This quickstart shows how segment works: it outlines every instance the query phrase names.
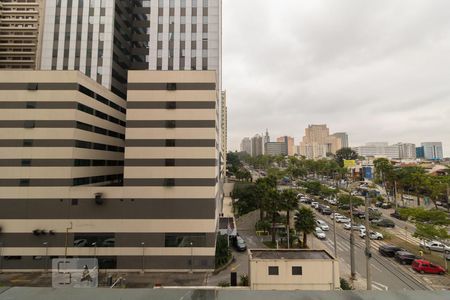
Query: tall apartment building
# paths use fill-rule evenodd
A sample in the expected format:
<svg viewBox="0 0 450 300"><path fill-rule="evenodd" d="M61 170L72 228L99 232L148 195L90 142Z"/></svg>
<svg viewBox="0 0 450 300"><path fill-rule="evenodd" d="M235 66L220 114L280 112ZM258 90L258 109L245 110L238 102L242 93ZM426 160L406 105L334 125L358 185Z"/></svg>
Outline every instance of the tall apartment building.
<svg viewBox="0 0 450 300"><path fill-rule="evenodd" d="M294 154L296 150L294 146L295 146L294 142L294 138L292 137L286 136L282 136L284 137L279 137L277 138L277 142L284 143L286 144L287 150L287 155L291 156L294 155Z"/></svg>
<svg viewBox="0 0 450 300"><path fill-rule="evenodd" d="M309 125L305 130L305 134L300 144L300 154L310 159L314 159L326 157L326 154L329 153L335 154L337 150L342 149L341 138L334 136L329 134L329 128L324 124L319 125Z"/></svg>
<svg viewBox="0 0 450 300"><path fill-rule="evenodd" d="M288 155L288 152L287 143L281 142L269 142L264 144L264 151L265 155L270 155L274 156L283 155L283 156Z"/></svg>
<svg viewBox="0 0 450 300"><path fill-rule="evenodd" d="M416 148L415 144L411 143L397 143L399 144L395 144L399 147L399 158L402 159L415 159L416 157Z"/></svg>
<svg viewBox="0 0 450 300"><path fill-rule="evenodd" d="M42 19L42 1L38 0L2 0L0 3L0 69L34 69L39 68L40 52L40 35L43 30L39 30Z"/></svg>
<svg viewBox="0 0 450 300"><path fill-rule="evenodd" d="M255 136L251 138L251 156L254 157L265 154L263 152L263 138L261 135L257 134Z"/></svg>
<svg viewBox="0 0 450 300"><path fill-rule="evenodd" d="M146 28L140 27L141 24L148 24L147 16L151 9L142 7L142 0L111 0L107 1L91 0L87 1L77 0L45 0L45 19L43 29L41 70L78 70L125 99L126 97L127 72L133 64L139 66L139 62L145 62L145 53L140 53L139 49L146 47L146 42L139 39L139 34L146 32Z"/></svg>
<svg viewBox="0 0 450 300"><path fill-rule="evenodd" d="M245 152L249 154L250 156L252 153L252 140L248 137L244 137L241 141L240 146L240 150L241 152Z"/></svg>
<svg viewBox="0 0 450 300"><path fill-rule="evenodd" d="M228 150L227 149L228 144L227 143L227 112L226 95L226 91L222 91L221 94L221 108L220 106L221 113L220 124L221 124L220 128L221 136L221 147L222 145L221 154L221 160L220 164L222 168L222 173L224 177L226 175L227 155Z"/></svg>
<svg viewBox="0 0 450 300"><path fill-rule="evenodd" d="M348 136L348 134L344 132L338 132L331 135L339 139L340 139L341 146L342 148L346 148L349 147Z"/></svg>
<svg viewBox="0 0 450 300"><path fill-rule="evenodd" d="M434 160L439 160L443 159L443 151L442 142L424 142L420 144L423 148L424 153L424 157L425 159Z"/></svg>

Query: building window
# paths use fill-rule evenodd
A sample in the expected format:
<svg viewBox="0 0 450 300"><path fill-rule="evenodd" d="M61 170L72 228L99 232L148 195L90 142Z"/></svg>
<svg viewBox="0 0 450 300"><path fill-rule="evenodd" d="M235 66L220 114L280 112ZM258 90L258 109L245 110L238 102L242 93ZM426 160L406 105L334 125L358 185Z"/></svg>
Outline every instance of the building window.
<svg viewBox="0 0 450 300"><path fill-rule="evenodd" d="M197 16L192 16L191 19L191 24L197 24Z"/></svg>
<svg viewBox="0 0 450 300"><path fill-rule="evenodd" d="M279 275L279 267L277 266L269 266L268 269L268 275Z"/></svg>
<svg viewBox="0 0 450 300"><path fill-rule="evenodd" d="M302 275L302 267L300 266L292 266L292 275Z"/></svg>
<svg viewBox="0 0 450 300"><path fill-rule="evenodd" d="M203 7L208 7L208 0L203 0Z"/></svg>

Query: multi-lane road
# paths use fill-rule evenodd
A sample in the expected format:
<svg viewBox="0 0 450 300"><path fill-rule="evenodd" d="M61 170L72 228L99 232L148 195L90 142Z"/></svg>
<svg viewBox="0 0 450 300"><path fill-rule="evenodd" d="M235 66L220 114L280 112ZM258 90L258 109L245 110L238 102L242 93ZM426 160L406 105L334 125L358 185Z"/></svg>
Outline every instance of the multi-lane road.
<svg viewBox="0 0 450 300"><path fill-rule="evenodd" d="M412 270L410 266L404 266L397 263L394 259L381 256L378 252L378 247L386 242L383 241L371 240L372 249L371 250L372 254L371 265L372 283L373 289L382 290L426 290L431 289L430 285L422 278L423 276L418 274ZM343 229L342 224L336 223L336 240L337 256L342 266L346 270L350 270L350 231ZM357 276L365 281L366 273L365 240L360 238L357 231L354 232L355 240L355 263ZM326 232L327 238L321 241L314 239L315 247L321 244L325 247L332 253L334 252L333 235L333 221L328 217L317 214L317 218L326 222L329 226L330 230Z"/></svg>

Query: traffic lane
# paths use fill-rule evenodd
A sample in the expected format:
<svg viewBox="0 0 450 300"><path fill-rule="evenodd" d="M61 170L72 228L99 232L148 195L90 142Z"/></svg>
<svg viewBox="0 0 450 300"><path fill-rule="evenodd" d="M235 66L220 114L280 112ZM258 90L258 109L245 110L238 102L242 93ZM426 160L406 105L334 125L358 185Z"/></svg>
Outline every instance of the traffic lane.
<svg viewBox="0 0 450 300"><path fill-rule="evenodd" d="M388 259L379 255L377 249L374 249L375 242L372 242L372 257L371 262L372 280L378 288L383 290L386 287L391 290L407 289L412 290L422 290L427 288L424 285L409 274L404 271L408 271L402 268L392 259ZM343 229L339 222L336 226L336 236L338 257L342 257L346 263L350 265L350 231ZM354 232L355 242L355 268L358 275L365 279L366 277L365 240L361 239L356 231ZM328 223L330 230L326 233L328 242L325 243L332 253L334 253L332 220L323 220Z"/></svg>

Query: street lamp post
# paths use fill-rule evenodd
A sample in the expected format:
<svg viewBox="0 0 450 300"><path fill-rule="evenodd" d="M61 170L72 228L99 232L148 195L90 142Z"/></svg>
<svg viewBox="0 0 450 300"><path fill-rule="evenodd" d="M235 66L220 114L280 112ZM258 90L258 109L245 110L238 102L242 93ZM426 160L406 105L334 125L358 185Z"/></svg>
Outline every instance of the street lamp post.
<svg viewBox="0 0 450 300"><path fill-rule="evenodd" d="M333 238L334 254L336 260L337 258L337 252L336 235L336 221L335 223L336 212L333 212L334 216L333 214Z"/></svg>
<svg viewBox="0 0 450 300"><path fill-rule="evenodd" d="M371 276L370 263L371 255L372 257L371 250L370 232L369 227L369 213L368 208L370 204L370 199L366 194L365 201L365 220L366 234L365 238L366 246L365 252L366 260L366 274L367 286L367 290L371 290L372 288Z"/></svg>
<svg viewBox="0 0 450 300"><path fill-rule="evenodd" d="M90 245L94 246L94 260L96 258L97 252L96 254L97 250L97 242L94 242Z"/></svg>
<svg viewBox="0 0 450 300"><path fill-rule="evenodd" d="M355 253L354 240L353 223L353 208L352 197L350 194L350 202L349 200L350 208L350 254L351 274L351 278L354 279L355 279L356 272L355 269Z"/></svg>
<svg viewBox="0 0 450 300"><path fill-rule="evenodd" d="M193 243L191 240L190 244L191 250L191 255L190 266L191 268L190 273L193 273Z"/></svg>
<svg viewBox="0 0 450 300"><path fill-rule="evenodd" d="M145 273L145 242L141 242L142 250L142 273Z"/></svg>
<svg viewBox="0 0 450 300"><path fill-rule="evenodd" d="M48 243L47 241L43 243L43 245L45 248L45 273L49 272L48 271Z"/></svg>

